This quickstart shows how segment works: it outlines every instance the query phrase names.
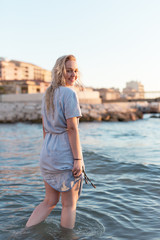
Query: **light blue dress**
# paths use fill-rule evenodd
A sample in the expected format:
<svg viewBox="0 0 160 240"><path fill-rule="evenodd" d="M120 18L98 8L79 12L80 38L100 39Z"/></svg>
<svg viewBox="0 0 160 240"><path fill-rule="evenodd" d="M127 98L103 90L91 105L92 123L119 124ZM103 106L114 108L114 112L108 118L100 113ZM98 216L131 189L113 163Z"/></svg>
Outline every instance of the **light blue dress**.
<svg viewBox="0 0 160 240"><path fill-rule="evenodd" d="M43 143L40 155L40 167L42 175L45 181L52 187L59 192L63 192L68 191L74 186L77 181L80 181L79 196L82 188L82 175L78 178L74 178L72 172L74 160L73 161L73 156L70 145L67 130L67 125L66 120L73 117L77 117L77 121L79 122L79 117L82 117L78 99L76 93L72 88L68 87L60 86L55 90L54 95L54 115L52 111L47 115L45 101L45 94L43 95L42 102L42 109L41 111L43 118L46 135ZM83 158L82 163L84 166Z"/></svg>

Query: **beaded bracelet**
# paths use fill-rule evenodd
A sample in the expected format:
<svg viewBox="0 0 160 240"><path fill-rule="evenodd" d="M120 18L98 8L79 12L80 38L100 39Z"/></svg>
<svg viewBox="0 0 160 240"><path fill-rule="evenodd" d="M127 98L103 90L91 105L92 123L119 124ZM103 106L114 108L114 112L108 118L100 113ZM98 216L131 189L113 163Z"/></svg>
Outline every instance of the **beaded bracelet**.
<svg viewBox="0 0 160 240"><path fill-rule="evenodd" d="M76 160L80 160L82 159L76 158L73 159Z"/></svg>

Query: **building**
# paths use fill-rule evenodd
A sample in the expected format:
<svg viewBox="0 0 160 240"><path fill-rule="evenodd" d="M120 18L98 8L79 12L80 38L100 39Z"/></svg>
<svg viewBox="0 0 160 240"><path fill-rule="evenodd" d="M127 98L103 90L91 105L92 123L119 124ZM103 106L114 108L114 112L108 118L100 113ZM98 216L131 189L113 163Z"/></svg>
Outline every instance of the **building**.
<svg viewBox="0 0 160 240"><path fill-rule="evenodd" d="M49 85L49 83L47 82L43 82L32 80L14 80L3 80L5 81L0 81L0 94L12 94L29 93L27 94L34 93L41 93L45 92L45 91Z"/></svg>
<svg viewBox="0 0 160 240"><path fill-rule="evenodd" d="M102 103L102 99L100 98L100 94L99 92L94 90L93 88L89 87L85 87L84 89L80 87L74 87L74 89L77 93L77 95L79 99L80 103L93 104L98 104Z"/></svg>
<svg viewBox="0 0 160 240"><path fill-rule="evenodd" d="M121 96L120 93L119 89L111 88L105 89L107 88L99 88L101 89L96 89L98 92L99 90L100 96L101 97L103 102L107 101L120 99Z"/></svg>
<svg viewBox="0 0 160 240"><path fill-rule="evenodd" d="M22 61L10 60L10 61L3 59L5 58L0 58L0 80L38 80L40 81L51 82L51 71L46 70L40 67L30 63L20 62Z"/></svg>
<svg viewBox="0 0 160 240"><path fill-rule="evenodd" d="M0 93L29 93L44 92L46 88L47 88L51 81L51 71L46 70L40 67L30 63L20 62L21 61L11 60L9 61L3 58L0 58Z"/></svg>
<svg viewBox="0 0 160 240"><path fill-rule="evenodd" d="M135 81L131 81L126 83L126 86L123 90L123 94L126 98L131 99L143 99L144 97L144 86L140 83L142 82Z"/></svg>
<svg viewBox="0 0 160 240"><path fill-rule="evenodd" d="M0 90L1 98L6 99L6 101L20 101L24 101L25 98L26 100L27 101L32 100L34 93L40 93L38 94L37 95L37 99L35 95L34 98L35 100L40 98L41 94L39 94L45 92L45 91L50 84L51 80L51 71L48 71L37 66L33 64L29 63L22 62L14 60L9 61L3 58L0 58ZM80 103L87 103L98 104L102 102L100 95L98 91L95 91L91 88L87 88L83 89L83 86L79 86L81 87L76 87L75 89L77 93Z"/></svg>

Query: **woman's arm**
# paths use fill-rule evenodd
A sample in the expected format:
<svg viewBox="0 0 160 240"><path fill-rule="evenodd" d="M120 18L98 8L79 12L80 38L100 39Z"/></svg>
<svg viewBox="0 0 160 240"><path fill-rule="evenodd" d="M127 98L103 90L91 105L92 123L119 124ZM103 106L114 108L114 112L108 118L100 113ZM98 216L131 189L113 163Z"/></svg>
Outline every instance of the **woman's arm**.
<svg viewBox="0 0 160 240"><path fill-rule="evenodd" d="M78 126L77 117L75 117L67 119L67 127L69 140L73 156L74 159L81 159L81 160L74 160L74 165L72 171L75 178L80 176L82 172L82 154L81 149L79 134Z"/></svg>
<svg viewBox="0 0 160 240"><path fill-rule="evenodd" d="M42 115L42 119L43 131L43 139L44 139L46 134L45 131L44 124L43 117Z"/></svg>

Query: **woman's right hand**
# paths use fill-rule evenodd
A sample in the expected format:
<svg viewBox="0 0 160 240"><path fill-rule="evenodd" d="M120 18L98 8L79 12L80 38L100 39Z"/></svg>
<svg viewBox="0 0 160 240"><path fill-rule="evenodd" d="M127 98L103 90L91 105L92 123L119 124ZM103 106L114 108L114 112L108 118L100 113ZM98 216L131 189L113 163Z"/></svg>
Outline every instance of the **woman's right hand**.
<svg viewBox="0 0 160 240"><path fill-rule="evenodd" d="M82 174L82 161L80 160L75 160L74 163L72 171L74 177L77 178Z"/></svg>

